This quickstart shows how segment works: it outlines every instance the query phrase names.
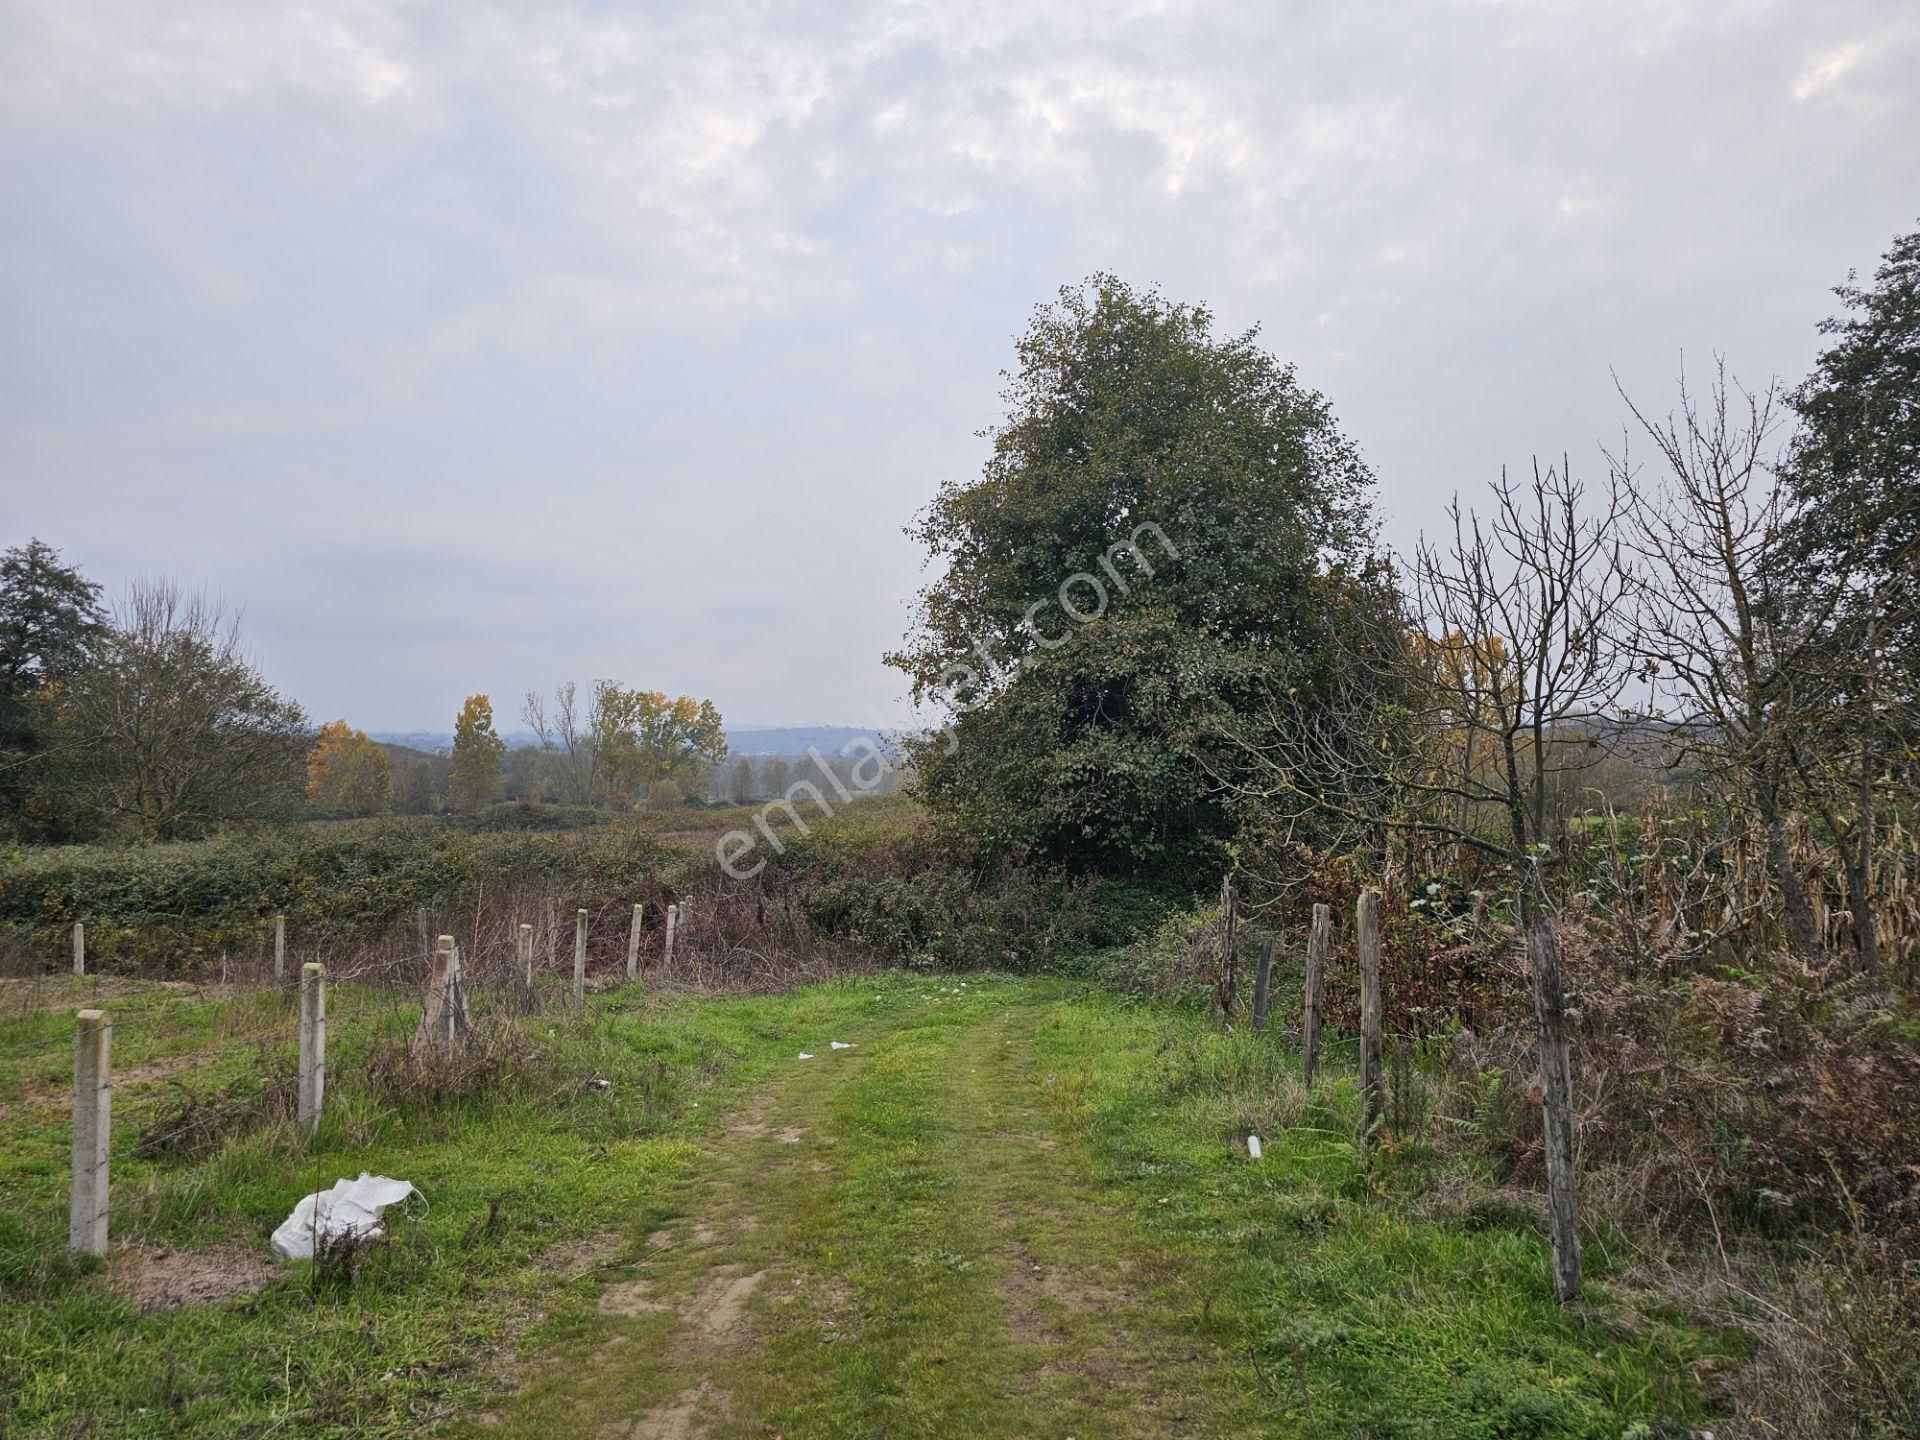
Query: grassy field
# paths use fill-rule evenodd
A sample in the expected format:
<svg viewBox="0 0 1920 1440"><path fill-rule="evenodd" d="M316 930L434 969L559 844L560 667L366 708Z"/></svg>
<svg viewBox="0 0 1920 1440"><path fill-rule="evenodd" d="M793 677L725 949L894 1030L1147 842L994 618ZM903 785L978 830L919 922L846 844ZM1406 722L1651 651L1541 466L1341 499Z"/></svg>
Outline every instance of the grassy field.
<svg viewBox="0 0 1920 1440"><path fill-rule="evenodd" d="M102 1268L63 1260L61 1046L65 1006L0 1023L0 1238L8 1322L0 1334L0 1432L29 1436L473 1435L822 1436L1679 1436L1705 1417L1696 1376L1728 1362L1728 1344L1601 1282L1588 1303L1562 1311L1547 1296L1544 1247L1524 1213L1424 1220L1417 1156L1365 1162L1351 1141L1351 1087L1340 1078L1308 1097L1283 1046L1215 1033L1196 1017L1055 982L890 975L752 999L603 992L579 1014L536 1015L464 1079L424 1076L400 1060L409 1012L386 1013L385 995L344 993L334 1100L311 1148L260 1094L288 1057L270 1044L232 1045L286 1002L115 996L115 1014L171 1008L127 1029L116 1101L116 1147L178 1116L187 1090L239 1106L216 1149L125 1160L114 1171L118 1254ZM365 1169L413 1180L426 1196L352 1272L268 1264L265 1237L304 1191ZM1257 1163L1242 1148L1250 1130L1268 1141Z"/></svg>

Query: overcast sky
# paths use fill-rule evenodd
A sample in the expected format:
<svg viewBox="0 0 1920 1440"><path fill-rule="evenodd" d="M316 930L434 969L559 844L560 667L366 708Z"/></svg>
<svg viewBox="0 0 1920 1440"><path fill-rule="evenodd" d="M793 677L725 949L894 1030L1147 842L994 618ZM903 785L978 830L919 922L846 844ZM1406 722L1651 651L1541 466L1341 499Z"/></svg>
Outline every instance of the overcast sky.
<svg viewBox="0 0 1920 1440"><path fill-rule="evenodd" d="M904 685L878 658L902 633L922 558L900 531L942 480L977 472L1015 336L1033 305L1098 268L1214 307L1227 327L1254 325L1332 404L1377 471L1386 538L1409 542L1452 491L1563 448L1590 473L1623 419L1608 370L1660 405L1680 364L1723 350L1741 375L1798 377L1814 355L1831 288L1920 217L1920 12L1913 3L1620 0L1582 4L1065 4L489 6L473 2L279 5L264 0L0 0L0 544L41 536L112 588L145 571L205 584L243 609L251 648L269 677L316 713L373 728L449 728L462 695L486 689L509 719L525 687L598 676L714 698L731 721L893 721Z"/></svg>

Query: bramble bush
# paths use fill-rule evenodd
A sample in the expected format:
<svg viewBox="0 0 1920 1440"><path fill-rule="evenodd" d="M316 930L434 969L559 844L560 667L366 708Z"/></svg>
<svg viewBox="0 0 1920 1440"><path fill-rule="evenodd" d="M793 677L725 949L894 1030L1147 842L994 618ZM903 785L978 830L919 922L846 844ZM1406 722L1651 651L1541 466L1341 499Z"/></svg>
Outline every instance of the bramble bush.
<svg viewBox="0 0 1920 1440"><path fill-rule="evenodd" d="M15 851L0 866L0 924L11 932L14 949L29 956L61 957L73 922L87 922L89 963L152 975L188 972L228 954L257 955L268 916L279 910L302 940L369 941L410 920L416 910L472 906L485 891L497 895L518 885L563 883L582 905L618 899L657 883L672 858L661 844L627 827L599 827L561 832L489 831L434 820L397 818L233 832L210 840L145 847L71 846Z"/></svg>

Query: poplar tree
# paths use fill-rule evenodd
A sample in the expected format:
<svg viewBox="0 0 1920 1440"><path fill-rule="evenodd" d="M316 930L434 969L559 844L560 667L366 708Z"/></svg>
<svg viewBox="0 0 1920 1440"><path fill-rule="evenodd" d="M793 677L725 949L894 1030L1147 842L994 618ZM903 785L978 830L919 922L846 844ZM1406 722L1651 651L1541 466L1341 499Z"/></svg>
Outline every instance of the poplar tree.
<svg viewBox="0 0 1920 1440"><path fill-rule="evenodd" d="M492 707L488 695L478 694L467 698L457 718L448 791L450 807L460 814L474 814L499 795L501 767L506 751L505 743L495 730Z"/></svg>

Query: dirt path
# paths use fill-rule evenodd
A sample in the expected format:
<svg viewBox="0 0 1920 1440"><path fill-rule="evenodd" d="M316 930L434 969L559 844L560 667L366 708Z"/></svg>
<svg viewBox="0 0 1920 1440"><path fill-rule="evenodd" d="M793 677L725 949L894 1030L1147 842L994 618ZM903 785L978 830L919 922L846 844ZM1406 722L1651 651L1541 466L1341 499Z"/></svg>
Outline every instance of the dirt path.
<svg viewBox="0 0 1920 1440"><path fill-rule="evenodd" d="M482 1434L676 1440L757 1436L1142 1436L1207 1434L1203 1355L1173 1317L1188 1303L1177 1276L1103 1197L1052 1121L1048 1077L1035 1070L1031 1043L1046 1009L1014 1000L987 1008L931 1005L893 1025L811 1043L710 1140L700 1180L676 1195L629 1269L616 1272L561 1353L531 1365L522 1391L489 1417Z"/></svg>

